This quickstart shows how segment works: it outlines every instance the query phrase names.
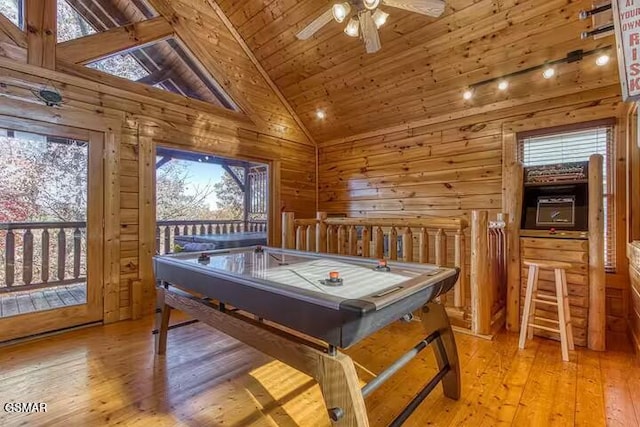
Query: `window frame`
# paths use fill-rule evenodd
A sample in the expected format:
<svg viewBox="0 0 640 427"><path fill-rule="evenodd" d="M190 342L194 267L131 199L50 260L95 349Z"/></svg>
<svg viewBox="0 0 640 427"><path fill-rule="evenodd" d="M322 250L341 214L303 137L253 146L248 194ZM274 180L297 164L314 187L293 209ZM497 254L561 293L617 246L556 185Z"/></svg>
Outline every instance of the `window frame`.
<svg viewBox="0 0 640 427"><path fill-rule="evenodd" d="M606 212L604 226L608 237L605 241L605 249L610 247L610 256L605 255L605 270L607 274L619 274L620 258L625 256L619 251L619 240L617 219L619 210L617 201L618 181L618 171L616 166L618 147L619 143L617 121L614 117L589 121L532 130L515 133L515 160L525 166L523 156L524 141L530 138L557 135L579 131L607 127L609 133L603 161L604 161L607 174L603 177L606 184L603 189L604 207Z"/></svg>

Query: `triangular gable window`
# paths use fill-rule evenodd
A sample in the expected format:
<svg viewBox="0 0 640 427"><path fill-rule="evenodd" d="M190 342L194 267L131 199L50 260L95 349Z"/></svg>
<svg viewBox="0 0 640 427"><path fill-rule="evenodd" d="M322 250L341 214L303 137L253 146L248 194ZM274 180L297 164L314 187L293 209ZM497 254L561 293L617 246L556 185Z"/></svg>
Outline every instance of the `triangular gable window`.
<svg viewBox="0 0 640 427"><path fill-rule="evenodd" d="M176 37L170 37L88 63L88 67L119 77L127 79L233 110L238 110L237 106L221 87ZM157 17L157 13L143 0L118 1L108 0L58 0L58 41L66 41L129 24ZM15 1L20 0L0 0L0 2Z"/></svg>
<svg viewBox="0 0 640 427"><path fill-rule="evenodd" d="M24 7L23 0L0 0L0 13L6 17L17 26L20 28L23 28L24 18Z"/></svg>
<svg viewBox="0 0 640 427"><path fill-rule="evenodd" d="M238 110L236 105L220 86L195 59L182 43L174 36L152 43L90 63L87 66L119 77L145 84L181 95L207 102L227 109Z"/></svg>

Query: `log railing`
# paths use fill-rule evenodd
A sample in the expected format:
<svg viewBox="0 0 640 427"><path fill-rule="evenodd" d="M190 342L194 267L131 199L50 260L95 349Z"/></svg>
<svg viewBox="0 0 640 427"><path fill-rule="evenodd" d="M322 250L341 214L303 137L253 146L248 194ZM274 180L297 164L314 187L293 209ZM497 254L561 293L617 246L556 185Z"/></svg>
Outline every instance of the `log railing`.
<svg viewBox="0 0 640 427"><path fill-rule="evenodd" d="M82 282L86 280L86 222L36 222L22 223L14 222L12 223L0 223L0 293L4 292L35 289Z"/></svg>
<svg viewBox="0 0 640 427"><path fill-rule="evenodd" d="M503 319L506 289L505 249L504 227L496 223L489 223L487 211L473 211L471 227L464 218L411 218L401 219L327 218L326 213L319 213L314 219L296 219L292 212L284 212L282 218L282 247L316 252L389 259L407 262L429 263L442 266L459 267L460 278L450 293L441 297L454 324L469 329L476 334L487 335L500 326ZM467 249L467 236L471 237L471 251Z"/></svg>
<svg viewBox="0 0 640 427"><path fill-rule="evenodd" d="M175 246L174 240L176 236L214 234L223 234L241 232L266 232L267 226L266 220L249 220L247 224L242 220L174 220L170 221L157 221L156 232L156 253L166 254L174 252Z"/></svg>

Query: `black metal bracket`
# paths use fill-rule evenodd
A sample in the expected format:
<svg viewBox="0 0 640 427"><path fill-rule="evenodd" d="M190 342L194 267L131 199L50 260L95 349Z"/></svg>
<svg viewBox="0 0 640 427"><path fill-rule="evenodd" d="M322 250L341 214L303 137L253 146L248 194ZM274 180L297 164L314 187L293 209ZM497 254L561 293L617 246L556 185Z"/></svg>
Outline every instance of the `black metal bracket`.
<svg viewBox="0 0 640 427"><path fill-rule="evenodd" d="M171 325L166 330L170 330L193 324L198 322L200 321L196 319L192 319L194 320L191 320ZM155 335L159 333L159 329L155 329L151 331L154 336Z"/></svg>

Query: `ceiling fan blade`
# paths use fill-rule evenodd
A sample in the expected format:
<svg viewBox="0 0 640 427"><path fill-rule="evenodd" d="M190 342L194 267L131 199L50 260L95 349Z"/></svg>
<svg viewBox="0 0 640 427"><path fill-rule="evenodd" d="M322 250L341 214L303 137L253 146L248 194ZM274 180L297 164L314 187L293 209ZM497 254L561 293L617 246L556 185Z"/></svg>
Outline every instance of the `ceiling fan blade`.
<svg viewBox="0 0 640 427"><path fill-rule="evenodd" d="M444 12L445 6L445 2L442 0L383 0L383 3L388 6L398 8L432 17L439 17Z"/></svg>
<svg viewBox="0 0 640 427"><path fill-rule="evenodd" d="M365 48L367 53L374 53L381 49L381 44L377 28L373 19L370 11L366 11L361 13L360 16L360 24L362 36L365 44Z"/></svg>
<svg viewBox="0 0 640 427"><path fill-rule="evenodd" d="M301 40L307 40L312 36L320 29L327 24L333 20L333 14L332 9L329 9L313 21L297 34L296 37Z"/></svg>

